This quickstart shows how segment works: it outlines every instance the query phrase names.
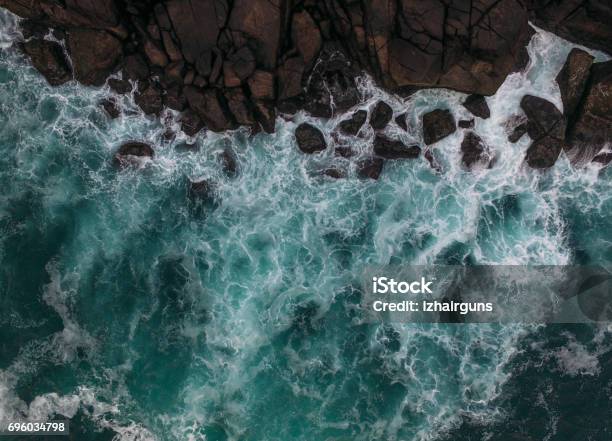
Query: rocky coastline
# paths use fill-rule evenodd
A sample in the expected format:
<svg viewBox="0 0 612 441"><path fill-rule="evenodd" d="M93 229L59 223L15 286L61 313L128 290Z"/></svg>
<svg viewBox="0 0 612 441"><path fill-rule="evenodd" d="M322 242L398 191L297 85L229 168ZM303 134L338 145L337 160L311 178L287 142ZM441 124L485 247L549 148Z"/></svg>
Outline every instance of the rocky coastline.
<svg viewBox="0 0 612 441"><path fill-rule="evenodd" d="M118 94L134 92L135 100L146 114L159 115L165 107L181 112L182 130L191 137L204 129L219 132L244 126L273 133L277 114L291 115L301 109L320 119L345 113L361 101L354 79L366 72L380 87L404 97L424 88L447 88L469 94L463 105L477 118L490 117L485 97L494 94L509 74L523 68L530 61L525 48L534 32L530 22L576 43L612 55L612 6L606 0L481 0L353 1L349 0L299 1L270 0L0 0L0 6L22 17L23 51L52 86L75 80L85 85L98 87L106 84ZM563 103L563 112L541 97L525 96L521 103L522 114L508 122L508 139L514 143L527 134L532 141L524 159L529 166L540 169L552 167L563 149L576 165L592 161L607 165L612 157L604 148L612 141L612 61L596 63L588 52L574 48L557 78ZM360 159L359 176L377 179L385 160L408 159L423 155L436 168L428 148L460 127L470 129L475 120L455 121L451 113L441 108L423 115L423 145L408 146L379 134L374 138L372 158ZM336 130L354 137L365 123L380 132L393 119L393 111L383 100L370 113L360 110L344 119ZM495 159L475 132L467 130L461 145L464 167L491 166ZM297 145L309 155L327 149L326 140L317 128L304 123L296 129ZM121 155L151 156L154 149L130 146L118 150L117 162L122 164ZM100 103L113 118L120 114L117 106L110 100ZM406 116L398 115L394 121L406 131ZM327 176L344 177L331 169ZM350 156L350 149L336 153Z"/></svg>

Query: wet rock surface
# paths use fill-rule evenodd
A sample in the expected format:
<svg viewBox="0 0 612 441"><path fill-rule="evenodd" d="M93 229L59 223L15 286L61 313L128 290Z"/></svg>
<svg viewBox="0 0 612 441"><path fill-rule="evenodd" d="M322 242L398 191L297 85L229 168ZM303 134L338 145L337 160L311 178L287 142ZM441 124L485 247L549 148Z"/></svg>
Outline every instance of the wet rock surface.
<svg viewBox="0 0 612 441"><path fill-rule="evenodd" d="M454 117L449 110L436 109L423 115L423 139L426 145L430 145L435 143L455 132L456 129Z"/></svg>
<svg viewBox="0 0 612 441"><path fill-rule="evenodd" d="M316 153L325 150L327 146L324 136L320 130L310 124L304 123L298 126L295 132L296 141L300 150L305 153L310 154Z"/></svg>
<svg viewBox="0 0 612 441"><path fill-rule="evenodd" d="M373 151L378 156L387 159L413 159L418 157L420 153L420 148L416 145L407 146L402 142L398 140L392 140L378 134L374 140Z"/></svg>

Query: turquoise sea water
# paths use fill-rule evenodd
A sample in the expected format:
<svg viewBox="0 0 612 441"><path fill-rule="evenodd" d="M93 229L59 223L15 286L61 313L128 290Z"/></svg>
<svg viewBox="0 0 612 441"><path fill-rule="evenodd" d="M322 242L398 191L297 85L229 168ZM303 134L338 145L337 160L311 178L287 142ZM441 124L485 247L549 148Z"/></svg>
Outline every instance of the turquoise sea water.
<svg viewBox="0 0 612 441"><path fill-rule="evenodd" d="M509 145L503 126L525 93L540 95L562 108L554 79L572 45L544 32L537 33L529 47L532 61L525 72L511 75L494 97L487 98L492 118L477 121L475 129L497 155L493 169L467 172L460 167L461 129L435 146L435 155L445 171L437 175L424 160L387 162L380 181L362 181L355 177L354 162L336 157L331 150L315 156L301 155L292 138L295 126L309 117L299 113L292 122L278 118L276 134L251 136L245 131L223 134L203 133L195 141L197 149L176 148L186 140L163 141L164 124L141 115L128 96L123 98L124 116L111 121L96 103L112 93L106 88L88 89L73 82L53 89L11 45L16 37L14 18L0 15L0 375L0 421L29 418L35 420L61 415L71 418L75 440L325 440L612 439L612 328L579 326L530 327L525 325L380 325L363 323L358 308L361 271L369 264L612 264L611 170L592 167L575 171L563 156L552 170L541 173L521 164L529 139ZM419 115L438 107L450 108L457 120L470 116L460 105L465 96L451 91L422 91L407 100L389 96L362 79L363 109L385 97L397 114L408 111L411 128L407 135L392 124L387 133L420 142ZM115 149L125 140L143 140L155 146L155 157L138 168L119 170L111 164ZM188 181L203 178L215 181L218 195L215 203L201 205L188 197ZM234 179L223 175L218 156L228 146L236 153L239 170ZM349 171L348 179L321 178L319 171L333 164ZM349 141L361 154L370 148L373 132ZM342 116L329 121L311 120L328 134ZM166 125L175 125L176 114L162 117ZM532 438L511 438L516 431Z"/></svg>

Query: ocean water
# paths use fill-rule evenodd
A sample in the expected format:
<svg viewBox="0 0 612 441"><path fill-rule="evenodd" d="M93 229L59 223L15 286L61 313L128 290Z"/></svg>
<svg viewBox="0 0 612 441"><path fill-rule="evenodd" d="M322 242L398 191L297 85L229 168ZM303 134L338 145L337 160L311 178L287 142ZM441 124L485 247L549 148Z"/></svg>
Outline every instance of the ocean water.
<svg viewBox="0 0 612 441"><path fill-rule="evenodd" d="M14 16L0 14L0 381L0 421L69 417L74 440L284 440L612 440L612 326L444 325L366 324L359 313L360 273L370 264L612 264L612 187L610 170L593 165L575 170L563 155L553 169L540 173L522 164L529 138L508 144L504 126L526 92L544 97L562 108L555 78L573 44L539 30L529 45L531 61L525 71L510 75L495 96L487 98L492 118L476 121L475 130L497 156L493 168L466 172L460 165L461 129L433 147L443 172L435 173L425 159L387 162L379 181L362 181L355 176L355 161L334 156L332 149L315 156L300 154L292 137L296 126L306 120L320 127L332 144L331 130L344 116L325 121L298 114L291 121L278 117L275 134L250 135L246 130L163 141L167 127L177 127L177 115L168 111L160 120L144 117L128 96L120 98L124 115L111 121L97 103L113 93L107 88L89 89L73 82L52 89L11 44L19 38ZM383 97L397 114L409 113L409 133L392 124L385 131L408 142L420 142L420 115L435 108L449 108L457 120L471 117L460 104L466 95L444 90L421 91L406 100L387 94L362 77L363 109L368 109ZM119 170L111 163L116 148L127 139L152 143L156 156L137 167ZM188 180L214 180L217 197L213 203L198 203L188 196ZM235 152L239 171L234 179L223 175L218 155L227 147ZM346 139L361 155L369 151L374 133L366 131L363 138ZM348 179L322 178L320 171L332 165L347 170Z"/></svg>

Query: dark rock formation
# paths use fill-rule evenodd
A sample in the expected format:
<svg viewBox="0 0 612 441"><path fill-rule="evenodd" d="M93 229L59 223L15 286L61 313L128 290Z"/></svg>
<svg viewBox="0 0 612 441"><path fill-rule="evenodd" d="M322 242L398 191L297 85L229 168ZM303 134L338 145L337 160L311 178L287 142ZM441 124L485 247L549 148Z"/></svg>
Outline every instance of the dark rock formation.
<svg viewBox="0 0 612 441"><path fill-rule="evenodd" d="M337 156L342 156L340 157L348 158L353 157L355 153L354 152L350 146L336 146L334 152Z"/></svg>
<svg viewBox="0 0 612 441"><path fill-rule="evenodd" d="M119 106L117 102L114 98L106 98L102 100L101 99L100 104L109 116L113 119L114 119L120 116L121 112Z"/></svg>
<svg viewBox="0 0 612 441"><path fill-rule="evenodd" d="M231 178L235 177L238 172L238 166L236 156L234 152L229 148L225 148L220 156L220 160L222 167L223 171L225 175Z"/></svg>
<svg viewBox="0 0 612 441"><path fill-rule="evenodd" d="M525 64L525 47L532 33L528 19L571 40L609 52L611 46L611 9L608 0L476 0L357 1L343 0L292 2L285 0L37 0L0 0L0 4L26 19L22 24L26 35L41 36L49 27L60 37L65 36L76 79L85 85L101 86L111 73L121 70L121 79L113 79L108 85L119 93L131 91L127 79L153 85L139 91L146 113L159 113L158 97L162 97L162 104L180 111L191 110L212 130L220 131L244 125L273 132L277 109L288 114L304 108L313 115L326 118L346 111L361 101L355 78L365 71L381 86L404 95L424 87L445 87L472 94L492 95L510 73ZM52 84L60 84L71 78L70 69L55 44L29 41L24 50ZM575 134L577 140L584 131L577 126ZM582 114L596 114L586 109Z"/></svg>
<svg viewBox="0 0 612 441"><path fill-rule="evenodd" d="M404 114L398 115L395 119L396 124L405 131L409 130L408 129L407 124L407 116L404 112Z"/></svg>
<svg viewBox="0 0 612 441"><path fill-rule="evenodd" d="M612 160L612 153L608 152L606 153L601 153L597 155L593 158L592 162L598 163L605 166L609 164Z"/></svg>
<svg viewBox="0 0 612 441"><path fill-rule="evenodd" d="M120 40L106 31L90 29L70 29L67 44L68 50L71 57L75 78L80 82L86 85L99 86L103 85L109 75L115 68L121 59L122 55L122 46Z"/></svg>
<svg viewBox="0 0 612 441"><path fill-rule="evenodd" d="M356 135L359 131L365 122L367 117L367 112L364 110L357 110L349 119L341 121L338 126L341 132L347 135Z"/></svg>
<svg viewBox="0 0 612 441"><path fill-rule="evenodd" d="M195 136L198 132L204 128L204 124L200 118L196 113L191 110L188 110L182 115L181 120L181 129L186 135L191 136Z"/></svg>
<svg viewBox="0 0 612 441"><path fill-rule="evenodd" d="M392 108L386 103L382 101L378 101L371 113L369 122L372 128L376 130L381 130L385 128L390 121L392 117L393 113Z"/></svg>
<svg viewBox="0 0 612 441"><path fill-rule="evenodd" d="M436 110L430 112L423 115L423 138L426 145L433 144L453 133L456 129L454 117L449 110L436 109Z"/></svg>
<svg viewBox="0 0 612 441"><path fill-rule="evenodd" d="M590 71L591 66L593 62L593 57L585 51L574 48L569 54L563 67L555 79L559 86L564 109L564 115L573 115L578 105L586 86Z"/></svg>
<svg viewBox="0 0 612 441"><path fill-rule="evenodd" d="M549 168L555 163L565 143L566 121L562 113L551 103L541 98L529 95L525 95L521 101L521 107L528 118L527 131L533 142L528 149L525 159L528 164L534 168Z"/></svg>
<svg viewBox="0 0 612 441"><path fill-rule="evenodd" d="M158 114L162 111L163 107L161 91L154 83L143 83L135 95L135 103L147 114Z"/></svg>
<svg viewBox="0 0 612 441"><path fill-rule="evenodd" d="M576 152L580 160L589 160L594 156L607 144L612 143L612 60L604 63L596 63L592 65L587 86L574 115L570 115L571 124L568 131L568 141L572 148Z"/></svg>
<svg viewBox="0 0 612 441"><path fill-rule="evenodd" d="M295 132L296 141L300 150L305 153L311 154L325 150L327 146L323 134L315 127L306 123L302 123L297 128Z"/></svg>
<svg viewBox="0 0 612 441"><path fill-rule="evenodd" d="M417 145L407 146L399 140L391 140L383 136L377 135L374 141L374 152L377 156L388 159L413 159L418 157L420 153L420 149Z"/></svg>
<svg viewBox="0 0 612 441"><path fill-rule="evenodd" d="M127 142L121 145L115 154L114 159L115 165L120 166L137 165L139 162L139 158L152 158L154 155L154 150L150 145L141 142L131 141L132 142Z"/></svg>
<svg viewBox="0 0 612 441"><path fill-rule="evenodd" d="M463 164L469 169L471 169L477 165L488 165L490 158L489 151L487 147L478 135L471 131L466 133L461 145L462 159Z"/></svg>
<svg viewBox="0 0 612 441"><path fill-rule="evenodd" d="M322 173L324 175L330 177L334 179L342 179L347 177L347 175L346 171L338 168L333 167L323 170Z"/></svg>
<svg viewBox="0 0 612 441"><path fill-rule="evenodd" d="M612 54L612 25L612 7L609 0L531 0L526 2L536 25L576 43Z"/></svg>
<svg viewBox="0 0 612 441"><path fill-rule="evenodd" d="M469 120L460 120L458 123L458 127L463 128L473 128L475 123L473 118Z"/></svg>
<svg viewBox="0 0 612 441"><path fill-rule="evenodd" d="M327 117L346 111L361 101L354 79L363 72L369 73L379 85L390 90L411 91L424 87L446 87L469 93L493 94L509 73L521 64L530 35L527 6L519 0L478 0L465 6L461 0L429 0L390 2L356 2L345 0L326 2L290 2L286 0L156 0L145 1L93 0L0 0L0 5L27 19L22 25L34 36L51 27L59 36L65 32L76 79L84 84L99 86L116 70L122 70L123 80L108 82L114 91L129 93L127 80L146 81L156 86L146 94L159 90L165 105L181 111L187 105L212 130L224 130L242 125L273 131L277 108L286 113L304 108L314 116ZM51 66L55 73L46 76L56 84L69 78L56 48L44 43L48 61L33 63L43 72ZM140 100L153 112L149 98ZM34 43L28 53L36 59ZM375 127L383 125L373 120Z"/></svg>
<svg viewBox="0 0 612 441"><path fill-rule="evenodd" d="M468 110L474 115L481 118L486 119L490 117L490 111L485 98L481 95L471 94L473 95L468 96L464 102L463 101L463 106Z"/></svg>
<svg viewBox="0 0 612 441"><path fill-rule="evenodd" d="M39 39L31 39L23 44L23 51L31 58L33 66L46 78L50 85L57 86L67 82L72 79L72 74L68 62L65 57L61 46L55 42Z"/></svg>
<svg viewBox="0 0 612 441"><path fill-rule="evenodd" d="M369 157L361 160L357 162L357 173L360 178L377 180L379 177L383 169L384 161L381 157Z"/></svg>

